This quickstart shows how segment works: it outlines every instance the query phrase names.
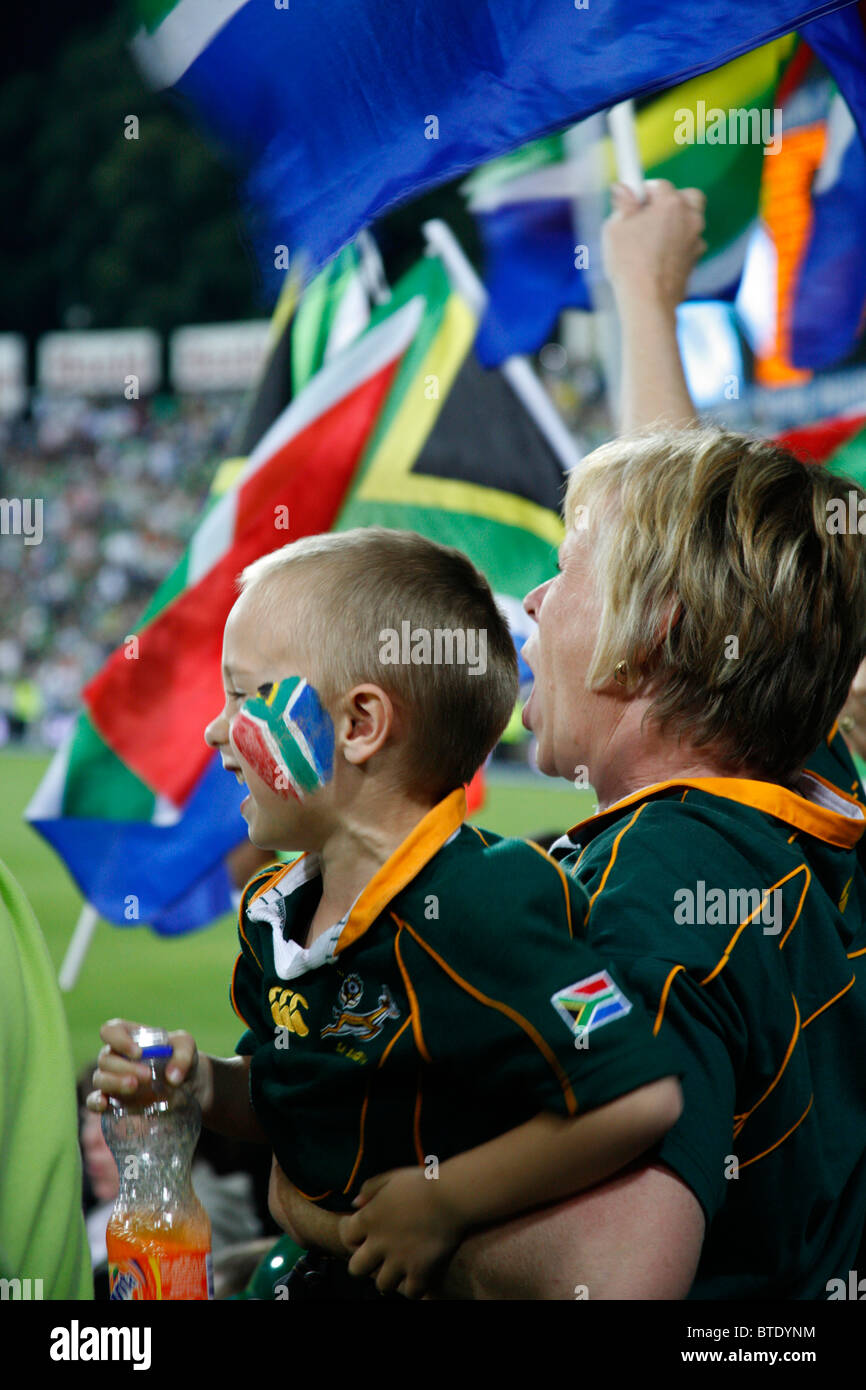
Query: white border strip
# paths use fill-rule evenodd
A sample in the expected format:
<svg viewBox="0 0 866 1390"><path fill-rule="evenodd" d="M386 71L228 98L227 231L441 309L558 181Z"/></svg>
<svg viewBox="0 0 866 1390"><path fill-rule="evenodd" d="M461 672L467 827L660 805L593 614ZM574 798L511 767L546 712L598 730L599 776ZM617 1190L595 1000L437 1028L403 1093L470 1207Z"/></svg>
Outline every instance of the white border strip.
<svg viewBox="0 0 866 1390"><path fill-rule="evenodd" d="M226 23L246 4L248 0L180 0L151 34L142 26L131 41L130 48L135 60L152 86L160 90L174 86Z"/></svg>

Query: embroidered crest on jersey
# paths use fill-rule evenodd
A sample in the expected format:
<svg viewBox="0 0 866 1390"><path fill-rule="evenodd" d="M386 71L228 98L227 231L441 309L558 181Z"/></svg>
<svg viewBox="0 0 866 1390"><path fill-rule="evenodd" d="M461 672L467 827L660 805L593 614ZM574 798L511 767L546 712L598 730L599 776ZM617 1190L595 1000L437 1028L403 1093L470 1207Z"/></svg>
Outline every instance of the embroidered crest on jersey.
<svg viewBox="0 0 866 1390"><path fill-rule="evenodd" d="M346 976L340 988L338 998L343 1010L348 1010L357 1006L360 1002L364 988L363 983L358 975L353 973Z"/></svg>
<svg viewBox="0 0 866 1390"><path fill-rule="evenodd" d="M400 1012L393 1000L387 987L383 984L380 991L377 1007L368 1013L360 1014L348 1011L346 1005L353 993L355 1003L360 1001L363 985L357 976L349 975L342 983L339 996L342 1007L332 1006L333 1021L321 1030L320 1037L349 1035L368 1042L380 1035L388 1018L396 1019L400 1017Z"/></svg>
<svg viewBox="0 0 866 1390"><path fill-rule="evenodd" d="M554 993L550 1002L573 1034L578 1036L589 1032L627 1014L633 1007L605 969Z"/></svg>

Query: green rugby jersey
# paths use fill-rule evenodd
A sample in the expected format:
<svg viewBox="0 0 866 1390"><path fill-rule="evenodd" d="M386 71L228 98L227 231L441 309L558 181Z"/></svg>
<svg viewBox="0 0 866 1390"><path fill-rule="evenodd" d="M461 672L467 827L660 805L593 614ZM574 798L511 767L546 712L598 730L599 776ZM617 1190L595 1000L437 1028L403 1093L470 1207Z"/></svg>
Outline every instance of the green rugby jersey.
<svg viewBox="0 0 866 1390"><path fill-rule="evenodd" d="M854 1269L866 1217L866 880L857 855L866 809L853 793L860 787L842 739L831 735L794 791L773 783L733 778L676 780L645 788L570 830L551 852L590 895L583 927L587 943L608 961L626 992L639 994L653 1017L654 1034L675 1040L685 1061L683 1115L661 1144L657 1155L695 1192L709 1224L691 1299L775 1298L827 1299L827 1282Z"/></svg>
<svg viewBox="0 0 866 1390"><path fill-rule="evenodd" d="M251 1101L283 1170L304 1195L332 1210L348 1210L363 1181L388 1169L445 1160L522 1123L544 1109L568 1115L596 1107L678 1069L665 1041L654 1042L643 1008L619 989L616 974L574 934L588 906L585 892L538 846L485 833L463 824L467 804L461 787L432 809L378 871L343 919L304 949L308 927L321 895L319 863L313 854L255 876L244 890L239 913L240 954L233 973L232 1004L247 1027L235 1051L251 1055Z"/></svg>

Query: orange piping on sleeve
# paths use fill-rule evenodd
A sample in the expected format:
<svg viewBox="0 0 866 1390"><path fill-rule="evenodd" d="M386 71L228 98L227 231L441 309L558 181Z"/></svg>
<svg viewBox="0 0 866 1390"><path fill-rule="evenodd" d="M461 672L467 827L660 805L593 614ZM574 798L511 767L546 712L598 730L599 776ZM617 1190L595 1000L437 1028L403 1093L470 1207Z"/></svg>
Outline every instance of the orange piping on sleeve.
<svg viewBox="0 0 866 1390"><path fill-rule="evenodd" d="M806 1118L811 1108L814 1101L814 1095L813 1093L805 1110L799 1119L795 1123L783 1136L767 1149L738 1165L740 1171L753 1163L766 1156L782 1144L799 1126Z"/></svg>

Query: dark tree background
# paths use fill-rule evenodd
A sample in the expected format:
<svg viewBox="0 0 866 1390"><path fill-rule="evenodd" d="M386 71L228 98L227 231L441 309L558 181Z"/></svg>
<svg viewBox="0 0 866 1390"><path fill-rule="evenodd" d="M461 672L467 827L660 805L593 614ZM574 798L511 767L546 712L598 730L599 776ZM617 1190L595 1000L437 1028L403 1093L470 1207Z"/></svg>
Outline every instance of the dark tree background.
<svg viewBox="0 0 866 1390"><path fill-rule="evenodd" d="M34 335L60 327L146 326L165 331L180 323L254 316L266 312L252 258L243 241L234 179L184 117L166 98L147 89L126 47L135 24L126 6L77 0L76 6L30 4L18 32L4 43L0 114L0 328ZM125 139L125 116L139 117L139 139Z"/></svg>

